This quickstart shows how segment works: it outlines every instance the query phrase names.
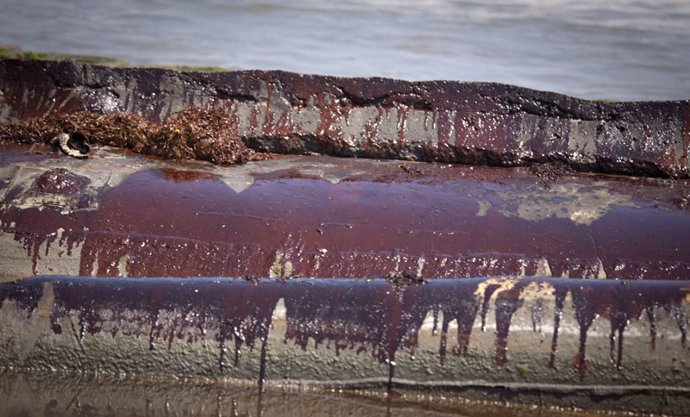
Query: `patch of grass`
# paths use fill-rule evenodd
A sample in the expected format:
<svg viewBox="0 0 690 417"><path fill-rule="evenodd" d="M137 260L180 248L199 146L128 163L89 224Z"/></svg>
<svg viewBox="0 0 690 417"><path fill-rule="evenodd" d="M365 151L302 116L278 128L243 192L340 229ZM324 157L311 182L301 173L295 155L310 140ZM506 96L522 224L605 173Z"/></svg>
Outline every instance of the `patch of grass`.
<svg viewBox="0 0 690 417"><path fill-rule="evenodd" d="M15 46L9 45L4 45L0 44L0 59L14 59L18 58L22 54L21 49Z"/></svg>
<svg viewBox="0 0 690 417"><path fill-rule="evenodd" d="M31 51L23 51L20 47L13 45L4 45L0 44L0 59L19 59L49 61L69 61L86 64L109 66L110 67L128 67L132 66L124 60L116 58L91 55L68 54L47 52ZM232 71L231 69L215 66L165 65L144 65L139 68L152 68L165 69L183 72L209 72L211 73Z"/></svg>
<svg viewBox="0 0 690 417"><path fill-rule="evenodd" d="M41 60L44 61L71 61L80 63L110 66L127 66L126 61L119 59L107 57L88 55L67 54L35 51L23 51L20 47L12 45L0 45L0 58L9 59Z"/></svg>

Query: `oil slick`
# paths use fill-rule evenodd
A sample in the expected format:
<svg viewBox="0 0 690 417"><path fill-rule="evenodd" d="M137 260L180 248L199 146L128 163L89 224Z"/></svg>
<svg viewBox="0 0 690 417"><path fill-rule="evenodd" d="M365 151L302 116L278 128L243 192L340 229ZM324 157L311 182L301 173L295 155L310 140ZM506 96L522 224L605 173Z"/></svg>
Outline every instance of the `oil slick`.
<svg viewBox="0 0 690 417"><path fill-rule="evenodd" d="M547 190L535 185L536 177L525 170L417 164L426 173L424 177L399 169L399 164L321 157L304 157L253 163L221 170L200 164L184 167L100 151L87 161L44 160L18 151L3 157L12 168L0 168L4 184L0 191L0 243L6 256L3 262L16 278L41 274L58 274L106 276L284 276L375 278L391 271L421 271L425 278L538 275L575 278L674 279L690 274L690 220L682 199L690 187L689 182L636 179L604 179L575 174L560 179ZM247 186L234 189L227 184L236 182Z"/></svg>

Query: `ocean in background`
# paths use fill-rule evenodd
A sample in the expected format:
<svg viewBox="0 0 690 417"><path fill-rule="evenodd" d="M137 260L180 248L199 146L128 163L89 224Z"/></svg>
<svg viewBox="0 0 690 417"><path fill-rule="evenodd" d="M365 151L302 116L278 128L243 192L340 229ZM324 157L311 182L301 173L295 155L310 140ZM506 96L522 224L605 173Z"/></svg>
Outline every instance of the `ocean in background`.
<svg viewBox="0 0 690 417"><path fill-rule="evenodd" d="M690 99L690 0L497 0L477 1L455 0L359 0L319 1L125 0L94 1L80 0L0 0L0 44L13 44L28 50L111 56L123 59L134 65L182 64L187 65L220 66L236 69L273 69L343 76L378 76L414 80L496 81L594 99L635 100L662 99Z"/></svg>

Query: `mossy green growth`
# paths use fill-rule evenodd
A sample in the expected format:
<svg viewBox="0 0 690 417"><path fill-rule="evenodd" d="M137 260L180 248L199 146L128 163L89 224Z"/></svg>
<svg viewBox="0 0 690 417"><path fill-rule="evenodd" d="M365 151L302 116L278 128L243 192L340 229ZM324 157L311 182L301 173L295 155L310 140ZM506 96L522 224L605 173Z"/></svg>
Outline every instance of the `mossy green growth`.
<svg viewBox="0 0 690 417"><path fill-rule="evenodd" d="M127 66L126 62L115 58L87 55L76 55L42 52L28 51L24 53L24 59L33 60L46 60L71 61L80 63L111 66Z"/></svg>
<svg viewBox="0 0 690 417"><path fill-rule="evenodd" d="M9 45L4 45L0 44L0 59L13 59L20 58L22 54L21 49L15 46Z"/></svg>
<svg viewBox="0 0 690 417"><path fill-rule="evenodd" d="M124 61L119 59L107 57L88 55L81 55L32 51L24 51L19 47L11 45L0 45L0 58L11 59L39 60L46 61L71 61L80 63L113 66L125 66L128 64Z"/></svg>
<svg viewBox="0 0 690 417"><path fill-rule="evenodd" d="M200 66L178 65L144 65L138 67L143 68L148 68L165 69L177 71L182 72L207 72L211 73L224 72L232 71L232 69L214 66Z"/></svg>
<svg viewBox="0 0 690 417"><path fill-rule="evenodd" d="M515 368L520 376L523 378L527 378L529 374L529 369L527 365L519 364L515 366Z"/></svg>
<svg viewBox="0 0 690 417"><path fill-rule="evenodd" d="M271 267L269 273L269 277L273 278L286 279L293 277L293 266L291 261L287 260L287 258L283 252L279 251L276 255L275 261Z"/></svg>
<svg viewBox="0 0 690 417"><path fill-rule="evenodd" d="M0 44L0 59L19 59L49 61L69 61L86 64L107 66L112 67L132 67L127 61L116 58L91 55L70 54L32 51L23 51L20 47L12 45L4 45ZM215 66L164 65L141 65L140 68L152 68L165 69L183 72L224 72L231 71L231 69Z"/></svg>
<svg viewBox="0 0 690 417"><path fill-rule="evenodd" d="M607 104L614 104L618 102L617 100L602 98L604 99L598 99L594 100L594 101Z"/></svg>

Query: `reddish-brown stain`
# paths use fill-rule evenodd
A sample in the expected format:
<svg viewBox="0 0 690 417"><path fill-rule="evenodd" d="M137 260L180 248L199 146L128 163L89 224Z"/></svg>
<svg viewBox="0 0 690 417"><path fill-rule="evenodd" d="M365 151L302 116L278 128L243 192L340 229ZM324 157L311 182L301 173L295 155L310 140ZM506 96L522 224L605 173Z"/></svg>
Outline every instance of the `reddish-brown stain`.
<svg viewBox="0 0 690 417"><path fill-rule="evenodd" d="M600 273L600 263L609 278L634 279L684 279L690 272L690 217L675 193L684 193L688 185L676 184L672 187L638 180L608 183L609 193L628 193L637 207L612 206L590 225L574 223L567 218L550 217L532 221L502 212L518 209L499 193L519 194L534 187L538 180L534 176L509 170L459 167L445 168L429 165L416 170L380 167L333 183L290 170L256 176L254 184L238 194L209 172L166 168L134 173L119 185L93 197L76 191L69 195L77 209L63 215L62 208L49 207L20 209L15 203L25 196L19 188L9 188L0 211L1 233L9 233L25 247L36 269L44 242L46 255L63 228L59 244L70 252L75 244L81 244L80 274L116 277L124 268L129 276L266 276L275 262L292 263L292 273L297 276L371 278L382 277L392 271L416 271L421 263L423 278L448 278L505 275L535 275L545 259L553 276L590 277ZM55 171L48 171L39 178L42 185L24 192L52 194ZM86 180L60 172L62 190L82 187ZM590 177L572 177L567 180L580 187L587 186ZM480 198L491 205L484 215L478 216ZM545 205L561 203L544 190ZM92 199L98 209L89 209Z"/></svg>
<svg viewBox="0 0 690 417"><path fill-rule="evenodd" d="M0 60L0 86L4 92L2 100L9 119L25 121L51 113L62 114L85 111L101 115L105 101L111 113L124 112L139 114L151 122L160 123L173 116L172 109L182 103L186 106L198 105L224 110L235 126L229 136L237 140L237 112L230 110L239 103L249 105L249 127L241 138L256 149L291 153L318 152L338 155L412 159L442 162L476 163L509 166L560 160L580 170L654 176L688 177L687 155L687 101L661 102L609 103L582 100L554 93L536 91L502 84L435 81L413 82L376 78L356 79L295 74L278 71L238 71L218 74L182 73L151 69L111 68L63 62ZM440 146L410 136L405 126L408 110L425 111L425 119L455 111L456 118L442 116L430 132L439 138ZM353 142L342 133L353 107L379 114L366 122L361 137ZM584 123L597 145L589 156L569 147L570 142L583 140L570 129L571 122ZM316 128L311 130L292 122L291 117L306 106L313 106L321 115L309 121ZM381 117L395 108L399 116L397 132L387 138L378 128ZM177 90L166 88L170 81L185 85ZM127 92L120 97L110 92L123 90ZM276 101L283 103L280 109L273 108ZM686 148L678 151L676 141ZM209 155L195 155L203 159Z"/></svg>
<svg viewBox="0 0 690 417"><path fill-rule="evenodd" d="M80 191L91 182L87 177L79 176L64 168L55 168L45 172L38 177L33 185L36 190L41 192L53 194L72 194Z"/></svg>
<svg viewBox="0 0 690 417"><path fill-rule="evenodd" d="M172 180L176 182L182 182L202 180L213 180L218 179L218 175L207 172L191 170L185 170L170 168L163 168L160 170L166 178Z"/></svg>
<svg viewBox="0 0 690 417"><path fill-rule="evenodd" d="M243 279L214 278L188 279L98 279L63 277L45 277L0 284L0 308L5 300L12 300L30 316L40 302L45 282L53 286L54 300L51 315L52 330L59 334L63 331L58 319L78 312L78 339L104 331L106 327L113 337L149 337L151 351L159 349L158 340L169 349L174 341L193 343L206 339L213 332L218 343L220 372L239 364L242 347L252 348L261 340L262 358L259 381L264 381L266 368L266 343L275 306L280 298L284 298L288 325L283 339L307 350L323 345L339 353L344 349L370 353L375 361L389 364L389 389L392 390L396 353L402 350L413 352L418 342L418 333L426 314L436 308L443 311L444 319L439 356L442 364L445 358L447 322L458 319L458 344L452 352L462 354L467 350L480 301L474 293L482 279L435 280L425 284L412 284L399 291L386 280L325 280L297 279L286 281L264 279L253 282ZM686 317L681 303L688 293L687 281L628 281L524 278L496 297L496 361L499 366L507 362L507 341L513 313L521 307L521 291L531 284L553 286L555 295L571 294L580 332L579 352L572 363L583 377L586 373L586 337L594 317L599 315L611 322L611 332L621 341L628 322L638 320L645 309L670 311L678 323L682 345L686 343ZM234 365L227 364L226 355L227 341L234 342ZM621 342L615 352L615 365L620 368L623 355ZM160 311L174 312L175 317L164 322L159 320ZM556 345L558 329L556 325L553 341ZM553 345L550 361L554 361L555 349ZM113 312L102 317L103 310Z"/></svg>

